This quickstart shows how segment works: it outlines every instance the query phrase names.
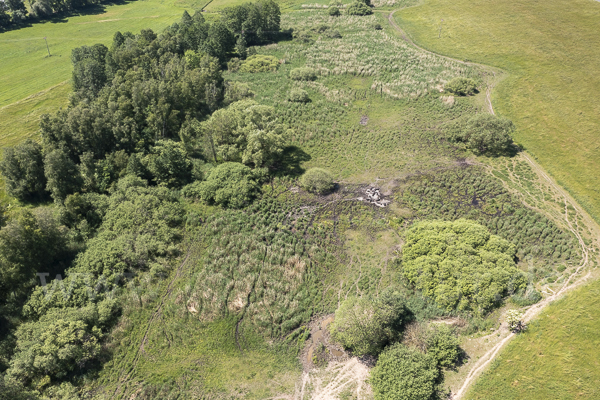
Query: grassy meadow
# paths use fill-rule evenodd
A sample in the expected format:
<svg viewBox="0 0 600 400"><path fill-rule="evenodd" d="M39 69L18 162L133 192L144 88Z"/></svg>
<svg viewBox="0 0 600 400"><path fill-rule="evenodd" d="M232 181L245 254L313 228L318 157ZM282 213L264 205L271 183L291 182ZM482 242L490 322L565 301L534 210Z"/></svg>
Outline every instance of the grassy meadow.
<svg viewBox="0 0 600 400"><path fill-rule="evenodd" d="M512 118L518 129L515 138L592 214L596 221L600 221L600 177L597 173L600 168L600 145L598 139L600 123L600 104L597 99L600 82L600 37L598 33L598 21L600 17L600 3L592 0L559 0L539 1L427 0L418 6L405 9L394 14L399 25L422 46L439 53L503 68L510 74L492 93L495 110L500 114Z"/></svg>
<svg viewBox="0 0 600 400"><path fill-rule="evenodd" d="M597 314L600 303L600 281L595 281L577 290L545 309L537 320L531 324L527 331L512 341L493 363L489 370L479 379L464 398L470 400L483 399L487 400L500 399L504 400L515 399L600 399L600 388L597 383L600 379L600 361L598 357L600 321Z"/></svg>

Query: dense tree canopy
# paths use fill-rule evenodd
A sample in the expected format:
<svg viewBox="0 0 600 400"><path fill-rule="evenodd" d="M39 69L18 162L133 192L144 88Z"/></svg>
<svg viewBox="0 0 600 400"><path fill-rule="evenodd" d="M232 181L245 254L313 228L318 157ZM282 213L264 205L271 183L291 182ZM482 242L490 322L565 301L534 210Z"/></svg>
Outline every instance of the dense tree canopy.
<svg viewBox="0 0 600 400"><path fill-rule="evenodd" d="M402 266L404 276L427 296L435 300L438 305L449 310L471 310L478 313L483 313L495 306L508 292L512 292L526 285L526 280L515 264L515 247L507 241L490 233L486 228L474 222L462 219L453 222L439 221L426 221L417 223L407 231L405 244L402 250Z"/></svg>

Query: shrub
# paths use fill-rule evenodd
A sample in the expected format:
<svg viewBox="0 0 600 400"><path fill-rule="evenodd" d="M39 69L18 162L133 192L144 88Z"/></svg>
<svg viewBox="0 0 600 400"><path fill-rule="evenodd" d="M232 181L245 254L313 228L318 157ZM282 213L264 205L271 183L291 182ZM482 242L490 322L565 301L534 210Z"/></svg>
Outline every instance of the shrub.
<svg viewBox="0 0 600 400"><path fill-rule="evenodd" d="M425 339L427 352L435 358L440 367L450 367L455 364L458 359L460 349L458 339L452 330L448 325L441 323L443 324L434 324L431 330L427 334Z"/></svg>
<svg viewBox="0 0 600 400"><path fill-rule="evenodd" d="M247 83L233 81L227 83L225 89L224 102L228 104L248 98L254 97L254 92L252 91Z"/></svg>
<svg viewBox="0 0 600 400"><path fill-rule="evenodd" d="M507 311L506 316L506 321L510 330L512 330L512 331L521 329L523 326L523 324L521 320L523 316L523 315L520 311L513 309Z"/></svg>
<svg viewBox="0 0 600 400"><path fill-rule="evenodd" d="M192 176L192 163L189 159L182 143L169 140L160 140L152 148L150 153L143 159L143 163L157 184L165 184L170 187L179 187L189 182Z"/></svg>
<svg viewBox="0 0 600 400"><path fill-rule="evenodd" d="M476 84L474 80L469 78L461 77L456 77L451 80L445 85L445 90L456 95L463 96L473 95L476 90Z"/></svg>
<svg viewBox="0 0 600 400"><path fill-rule="evenodd" d="M512 144L512 140L511 135L514 131L515 127L511 120L489 114L478 114L465 121L465 119L459 119L448 124L444 127L445 135L450 141L454 142L463 143L465 147L470 149L479 154L499 154L506 153L510 148Z"/></svg>
<svg viewBox="0 0 600 400"><path fill-rule="evenodd" d="M470 310L482 314L498 303L507 292L512 292L525 286L526 280L523 273L517 269L514 259L515 255L515 247L507 241L490 233L486 228L472 221L461 219L453 222L439 221L426 221L417 223L407 231L405 244L402 251L403 275L426 296L433 298L436 303L447 310Z"/></svg>
<svg viewBox="0 0 600 400"><path fill-rule="evenodd" d="M341 15L341 13L338 7L334 6L330 6L328 9L328 14L331 16L337 16Z"/></svg>
<svg viewBox="0 0 600 400"><path fill-rule="evenodd" d="M237 72L239 71L242 64L242 61L239 59L241 58L233 57L227 63L227 67L228 71L233 72Z"/></svg>
<svg viewBox="0 0 600 400"><path fill-rule="evenodd" d="M348 6L346 13L349 15L356 15L360 16L369 15L373 13L372 9L364 3L363 2L359 2L357 1Z"/></svg>
<svg viewBox="0 0 600 400"><path fill-rule="evenodd" d="M274 71L278 69L279 64L279 60L273 56L261 55L256 54L249 57L243 62L240 68L240 72L246 72L253 73Z"/></svg>
<svg viewBox="0 0 600 400"><path fill-rule="evenodd" d="M540 301L542 297L540 293L535 289L533 285L529 285L526 289L520 289L511 297L511 301L518 306L523 307L529 306L536 303Z"/></svg>
<svg viewBox="0 0 600 400"><path fill-rule="evenodd" d="M375 395L375 400L431 400L435 394L436 386L440 373L437 367L435 358L428 354L423 354L416 349L412 349L400 344L396 344L385 349L379 357L377 364L371 371L370 381Z"/></svg>
<svg viewBox="0 0 600 400"><path fill-rule="evenodd" d="M342 36L338 30L329 30L325 32L325 36L329 38L334 39L342 38Z"/></svg>
<svg viewBox="0 0 600 400"><path fill-rule="evenodd" d="M330 192L334 188L333 177L326 171L322 169L318 168L311 168L303 174L300 179L300 183L303 188L308 191L312 193L323 194Z"/></svg>
<svg viewBox="0 0 600 400"><path fill-rule="evenodd" d="M290 71L290 79L300 81L311 81L316 79L317 75L316 71L312 68L308 67L302 67L300 68L295 68Z"/></svg>
<svg viewBox="0 0 600 400"><path fill-rule="evenodd" d="M198 187L192 190L197 190L200 198L209 204L215 204L231 208L240 208L250 203L260 191L260 186L256 174L248 167L240 163L232 162L226 162L212 169L206 181L200 183Z"/></svg>
<svg viewBox="0 0 600 400"><path fill-rule="evenodd" d="M359 356L367 354L376 355L382 350L385 345L396 339L400 330L405 311L404 301L398 292L385 292L380 298L374 299L367 297L357 298L353 297L349 298L342 303L336 312L334 321L330 326L330 331L333 339L344 347L351 350L354 354Z"/></svg>
<svg viewBox="0 0 600 400"><path fill-rule="evenodd" d="M288 100L292 102L300 102L305 103L309 101L310 99L308 94L305 90L297 88L293 88L288 94Z"/></svg>

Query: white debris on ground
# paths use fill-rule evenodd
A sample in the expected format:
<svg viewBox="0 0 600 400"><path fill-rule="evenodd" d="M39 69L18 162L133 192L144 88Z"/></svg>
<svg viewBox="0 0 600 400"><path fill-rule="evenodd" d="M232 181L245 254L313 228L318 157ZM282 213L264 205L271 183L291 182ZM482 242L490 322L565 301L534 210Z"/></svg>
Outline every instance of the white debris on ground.
<svg viewBox="0 0 600 400"><path fill-rule="evenodd" d="M365 191L365 197L358 197L358 201L365 201L375 205L379 207L386 207L391 201L384 198L379 188L369 187Z"/></svg>

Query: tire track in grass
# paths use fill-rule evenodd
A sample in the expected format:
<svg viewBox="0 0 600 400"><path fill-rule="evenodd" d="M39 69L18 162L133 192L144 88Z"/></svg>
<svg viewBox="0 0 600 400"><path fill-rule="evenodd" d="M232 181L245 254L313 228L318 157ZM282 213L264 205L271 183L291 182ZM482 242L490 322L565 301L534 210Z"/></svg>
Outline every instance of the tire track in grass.
<svg viewBox="0 0 600 400"><path fill-rule="evenodd" d="M184 259L178 267L172 280L168 284L165 293L162 295L161 300L156 309L148 321L143 338L137 349L131 366L123 378L120 378L116 388L110 398L112 399L119 395L121 389L125 384L122 394L125 395L132 374L136 368L142 353L144 353L144 347L146 344L148 339L148 335L154 321L162 317L162 310L167 298L172 292L175 281L179 278L184 267L188 260L193 246L196 242L194 241L189 245Z"/></svg>

